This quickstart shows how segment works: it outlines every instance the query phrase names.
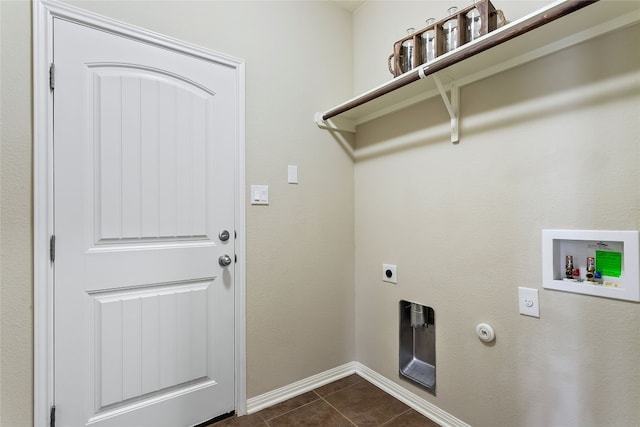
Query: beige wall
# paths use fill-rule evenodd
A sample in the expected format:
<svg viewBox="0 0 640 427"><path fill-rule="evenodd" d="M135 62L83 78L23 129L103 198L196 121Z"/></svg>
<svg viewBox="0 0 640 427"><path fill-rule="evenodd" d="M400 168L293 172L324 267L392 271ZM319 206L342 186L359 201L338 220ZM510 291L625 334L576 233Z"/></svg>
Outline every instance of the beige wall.
<svg viewBox="0 0 640 427"><path fill-rule="evenodd" d="M541 229L640 229L640 57L636 54L639 25L589 42L461 88L461 140L457 146L449 142L447 113L439 97L359 127L355 146L377 152L355 163L356 264L356 359L472 426L636 426L640 417L640 304L542 289ZM398 377L398 300L417 301L435 308L437 343L437 397ZM364 44L376 25L394 19L387 2L369 2L354 15L354 38ZM518 315L518 286L539 288L541 319ZM385 62L385 50L355 43L356 71L364 63ZM484 345L474 334L478 322L492 323L498 336L494 344ZM398 264L398 285L381 282L381 263Z"/></svg>
<svg viewBox="0 0 640 427"><path fill-rule="evenodd" d="M246 60L246 184L270 184L270 206L262 207L247 206L247 384L249 398L354 360L354 267L353 166L349 157L327 132L317 128L313 122L314 112L351 95L351 43L351 14L324 2L249 2L199 1L147 2L74 2L87 9ZM6 427L29 425L32 418L32 295L31 155L30 4L24 0L16 2L0 0L2 41L2 218L2 288L1 425ZM287 185L287 164L298 164L300 185Z"/></svg>
<svg viewBox="0 0 640 427"><path fill-rule="evenodd" d="M30 5L27 1L0 1L0 48L1 58L0 81L0 157L0 201L1 205L0 220L0 330L2 337L0 357L0 379L1 412L0 425L12 427L30 424L32 408L32 243L32 179L31 158L32 154L31 131Z"/></svg>

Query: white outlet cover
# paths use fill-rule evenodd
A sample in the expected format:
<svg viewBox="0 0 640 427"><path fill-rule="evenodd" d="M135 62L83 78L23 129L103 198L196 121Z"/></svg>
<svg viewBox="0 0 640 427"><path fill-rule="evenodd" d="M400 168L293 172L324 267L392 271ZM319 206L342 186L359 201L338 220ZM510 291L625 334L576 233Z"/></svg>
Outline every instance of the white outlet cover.
<svg viewBox="0 0 640 427"><path fill-rule="evenodd" d="M539 304L538 289L519 287L519 310L520 314L533 317L539 318Z"/></svg>
<svg viewBox="0 0 640 427"><path fill-rule="evenodd" d="M387 264L383 264L382 269L382 281L397 284L397 266L395 265ZM388 276L387 272L390 272Z"/></svg>

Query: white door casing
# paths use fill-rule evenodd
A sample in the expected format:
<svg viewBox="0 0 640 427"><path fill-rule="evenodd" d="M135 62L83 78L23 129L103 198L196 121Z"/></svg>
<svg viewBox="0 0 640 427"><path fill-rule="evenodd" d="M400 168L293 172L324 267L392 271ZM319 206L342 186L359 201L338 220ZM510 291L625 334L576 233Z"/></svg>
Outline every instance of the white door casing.
<svg viewBox="0 0 640 427"><path fill-rule="evenodd" d="M44 88L34 84L36 129L35 161L46 168L35 168L36 194L35 402L34 419L36 426L48 422L49 407L55 403L59 423L109 425L190 425L234 409L244 413L244 321L243 70L243 63L55 3L41 2L34 18L38 44L49 58L54 45L57 71L55 105L55 167L52 156L52 104L43 109ZM56 262L49 265L39 248L56 229ZM222 269L216 261L221 254L240 255L239 263ZM222 243L217 232L230 227L231 239ZM47 64L34 48L34 67ZM234 223L240 238L234 241ZM55 284L55 297L49 288Z"/></svg>

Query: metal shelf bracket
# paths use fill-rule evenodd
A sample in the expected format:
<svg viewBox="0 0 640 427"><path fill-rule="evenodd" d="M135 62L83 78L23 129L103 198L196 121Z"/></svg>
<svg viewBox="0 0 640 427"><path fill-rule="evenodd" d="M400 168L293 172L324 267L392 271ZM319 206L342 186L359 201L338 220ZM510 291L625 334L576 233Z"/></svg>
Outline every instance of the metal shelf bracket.
<svg viewBox="0 0 640 427"><path fill-rule="evenodd" d="M448 97L445 89L440 79L437 74L431 74L434 80L450 117L451 121L451 142L455 144L459 142L459 100L460 88L454 83L452 83L450 89L450 98Z"/></svg>

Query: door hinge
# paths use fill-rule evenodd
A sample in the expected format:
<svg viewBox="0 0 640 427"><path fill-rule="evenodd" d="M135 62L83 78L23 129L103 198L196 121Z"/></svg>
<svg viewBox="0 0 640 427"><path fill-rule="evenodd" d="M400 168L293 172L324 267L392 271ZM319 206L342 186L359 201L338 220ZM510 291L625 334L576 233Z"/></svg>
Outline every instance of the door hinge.
<svg viewBox="0 0 640 427"><path fill-rule="evenodd" d="M56 408L54 404L51 408L50 415L50 427L55 427L55 416Z"/></svg>
<svg viewBox="0 0 640 427"><path fill-rule="evenodd" d="M55 235L52 235L50 239L50 258L51 262L54 262L55 260Z"/></svg>
<svg viewBox="0 0 640 427"><path fill-rule="evenodd" d="M55 88L55 64L51 62L49 72L49 77L50 89L52 92Z"/></svg>

